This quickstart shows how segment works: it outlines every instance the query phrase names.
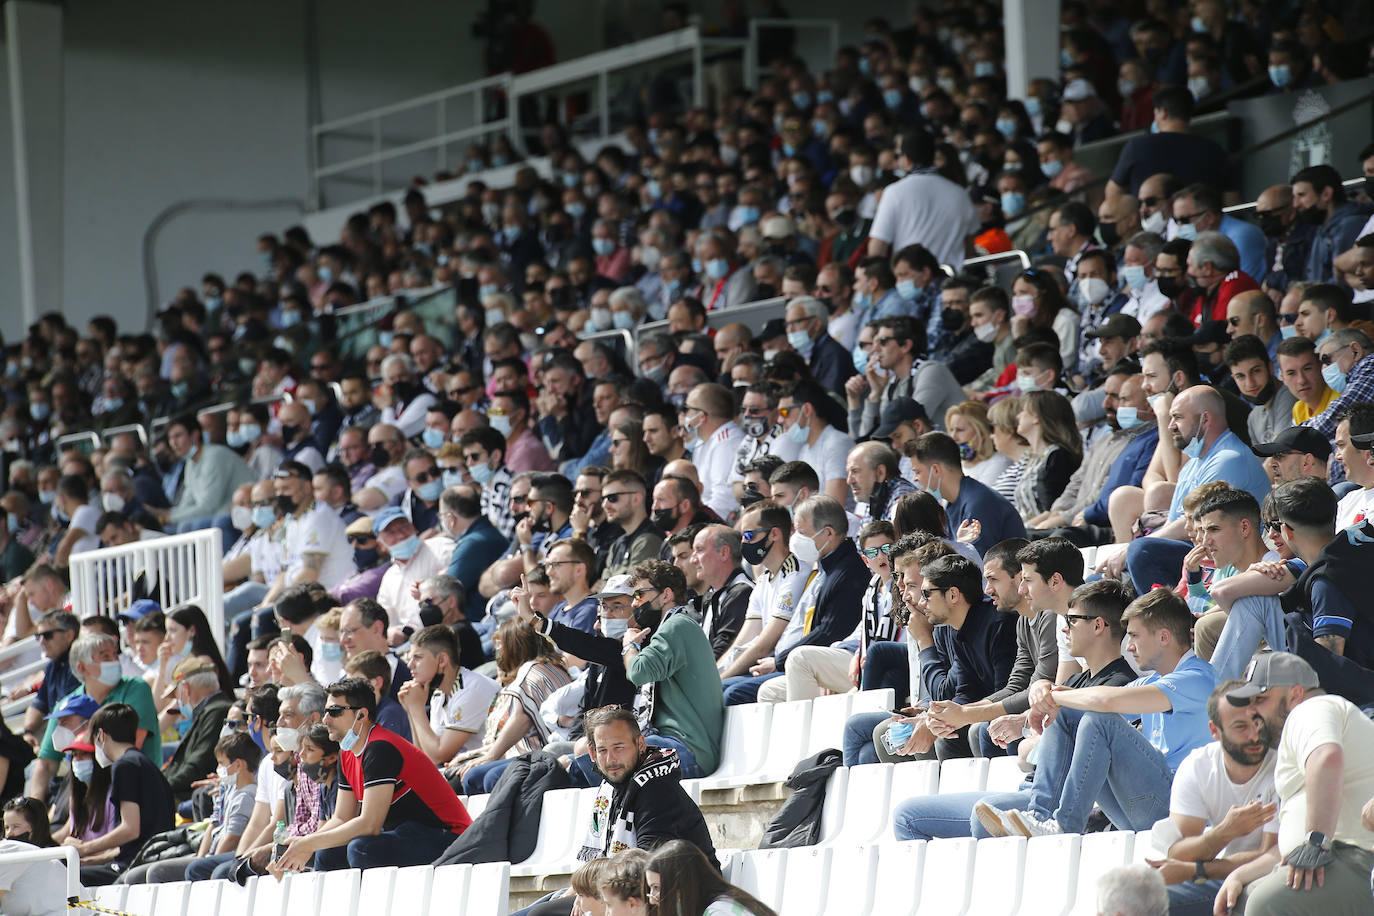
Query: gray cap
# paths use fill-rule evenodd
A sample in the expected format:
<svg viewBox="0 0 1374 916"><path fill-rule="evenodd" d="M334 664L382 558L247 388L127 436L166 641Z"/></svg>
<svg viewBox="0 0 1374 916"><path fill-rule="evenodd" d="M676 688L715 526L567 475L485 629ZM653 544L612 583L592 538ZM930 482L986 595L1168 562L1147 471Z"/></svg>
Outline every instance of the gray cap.
<svg viewBox="0 0 1374 916"><path fill-rule="evenodd" d="M1247 669L1244 685L1227 694L1228 699L1246 701L1274 687L1301 686L1308 689L1316 689L1321 685L1316 671L1307 661L1295 654L1286 652L1268 652L1254 656Z"/></svg>

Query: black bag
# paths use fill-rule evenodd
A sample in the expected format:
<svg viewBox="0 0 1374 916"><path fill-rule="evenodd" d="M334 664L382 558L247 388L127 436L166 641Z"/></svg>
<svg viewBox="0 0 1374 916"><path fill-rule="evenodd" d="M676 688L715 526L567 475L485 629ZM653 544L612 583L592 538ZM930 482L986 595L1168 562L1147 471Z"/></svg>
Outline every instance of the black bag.
<svg viewBox="0 0 1374 916"><path fill-rule="evenodd" d="M842 752L836 749L826 749L799 762L785 783L792 791L766 829L758 848L787 848L813 845L819 841L822 813L828 781L835 769L842 765Z"/></svg>
<svg viewBox="0 0 1374 916"><path fill-rule="evenodd" d="M140 850L129 867L158 862L174 858L197 854L204 830L210 827L199 824L188 824L155 835L148 840Z"/></svg>

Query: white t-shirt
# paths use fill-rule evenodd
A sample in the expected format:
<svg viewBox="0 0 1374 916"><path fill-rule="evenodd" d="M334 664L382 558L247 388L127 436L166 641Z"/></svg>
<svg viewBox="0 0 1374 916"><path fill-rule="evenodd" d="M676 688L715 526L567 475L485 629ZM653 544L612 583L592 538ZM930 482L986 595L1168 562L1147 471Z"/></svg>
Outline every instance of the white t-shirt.
<svg viewBox="0 0 1374 916"><path fill-rule="evenodd" d="M1246 784L1235 784L1226 775L1224 763L1225 753L1220 742L1215 741L1191 752L1180 765L1172 783L1170 813L1205 820L1212 826L1219 824L1232 807L1257 802L1265 806L1278 800L1274 777L1277 754L1268 751L1263 762ZM1275 834L1279 830L1277 817L1245 836L1235 839L1219 852L1218 859L1261 848L1263 833Z"/></svg>
<svg viewBox="0 0 1374 916"><path fill-rule="evenodd" d="M101 513L100 509L88 504L80 507L73 513L69 525L69 530L79 529L85 531L87 535L80 538L73 545L71 552L72 555L99 548L100 544L97 527Z"/></svg>
<svg viewBox="0 0 1374 916"><path fill-rule="evenodd" d="M284 798L288 781L275 772L273 760L270 753L264 753L257 772L255 802L267 805L270 810L274 806L276 801Z"/></svg>
<svg viewBox="0 0 1374 916"><path fill-rule="evenodd" d="M1306 805L1307 799L1305 763L1310 754L1322 745L1333 743L1340 745L1344 753L1344 768L1338 822L1331 838L1366 849L1374 848L1374 833L1361 824L1361 808L1374 794L1374 723L1349 701L1334 695L1321 695L1304 701L1293 708L1284 726L1277 757L1275 782L1281 801L1279 816L1279 850L1284 856L1304 842L1308 833Z"/></svg>
<svg viewBox="0 0 1374 916"><path fill-rule="evenodd" d="M60 859L53 860L9 863L5 861L7 855L36 851L38 847L25 842L0 839L0 891L4 892L0 908L6 916L65 916L67 879L65 862Z"/></svg>
<svg viewBox="0 0 1374 916"><path fill-rule="evenodd" d="M801 563L794 555L788 554L776 575L764 571L758 576L746 610L745 619L764 620L778 619L791 620L798 600L801 595L811 568L810 564Z"/></svg>
<svg viewBox="0 0 1374 916"><path fill-rule="evenodd" d="M285 551L284 542L265 531L259 531L249 542L249 552L251 569L262 576L264 582L270 585L275 579L285 564Z"/></svg>
<svg viewBox="0 0 1374 916"><path fill-rule="evenodd" d="M325 558L318 580L327 589L333 588L353 574L352 553L348 546L344 525L338 514L325 503L316 502L303 516L287 518L286 527L287 582L294 582L304 568L304 555L309 554L323 554Z"/></svg>
<svg viewBox="0 0 1374 916"><path fill-rule="evenodd" d="M381 580L376 600L387 610L391 625L410 626L418 630L423 626L420 620L418 600L411 595L411 586L447 569L454 542L447 537L436 536L423 541L413 556L403 564L393 561L388 567Z"/></svg>
<svg viewBox="0 0 1374 916"><path fill-rule="evenodd" d="M965 257L965 238L979 230L979 220L965 189L930 171L923 171L908 176L884 189L869 233L871 237L888 243L893 255L911 244L921 244L931 252L939 263L960 267Z"/></svg>
<svg viewBox="0 0 1374 916"><path fill-rule="evenodd" d="M430 700L430 725L436 735L442 735L445 730L457 730L469 733L468 739L460 749L461 752L482 747L484 725L493 700L501 688L495 680L462 667L453 689L445 700L437 692Z"/></svg>
<svg viewBox="0 0 1374 916"><path fill-rule="evenodd" d="M798 644L804 637L808 618L814 618L818 593L825 580L824 569L816 568L803 579L804 585L801 596L796 603L792 615L774 647L774 656Z"/></svg>
<svg viewBox="0 0 1374 916"><path fill-rule="evenodd" d="M811 466L816 472L823 491L827 482L834 479L847 479L846 460L855 443L851 437L833 427L826 427L814 444L803 445L796 459Z"/></svg>
<svg viewBox="0 0 1374 916"><path fill-rule="evenodd" d="M1374 507L1374 489L1366 489L1362 488L1351 491L1341 498L1338 503L1336 522L1336 527L1338 531L1357 523L1361 521L1370 514L1370 510Z"/></svg>
<svg viewBox="0 0 1374 916"><path fill-rule="evenodd" d="M761 439L745 436L741 437L736 456L729 478L732 483L744 479L743 468L750 463L766 455L774 455L786 462L796 460L803 445L781 435L771 433Z"/></svg>
<svg viewBox="0 0 1374 916"><path fill-rule="evenodd" d="M739 426L731 420L718 428L703 441L699 440L693 448L692 460L701 481L701 501L724 519L739 505L733 494L730 478L738 448L744 435Z"/></svg>
<svg viewBox="0 0 1374 916"><path fill-rule="evenodd" d="M365 486L377 489L386 496L390 504L395 504L403 492L408 486L403 469L399 466L389 466L380 470L366 481Z"/></svg>

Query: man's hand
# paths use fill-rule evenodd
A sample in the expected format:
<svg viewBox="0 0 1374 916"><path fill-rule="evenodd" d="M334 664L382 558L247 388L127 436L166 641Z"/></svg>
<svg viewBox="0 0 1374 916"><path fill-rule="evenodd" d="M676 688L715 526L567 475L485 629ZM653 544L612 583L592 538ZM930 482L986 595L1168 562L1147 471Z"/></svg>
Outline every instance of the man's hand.
<svg viewBox="0 0 1374 916"><path fill-rule="evenodd" d="M567 402L563 397L544 388L535 398L535 407L539 417L551 416L556 419L560 419L567 414Z"/></svg>
<svg viewBox="0 0 1374 916"><path fill-rule="evenodd" d="M757 677L771 674L776 671L776 663L773 655L761 659L750 668L750 675Z"/></svg>
<svg viewBox="0 0 1374 916"><path fill-rule="evenodd" d="M69 836L62 841L61 845L75 848L80 856L84 857L88 854L87 850L89 844L75 837Z"/></svg>
<svg viewBox="0 0 1374 916"><path fill-rule="evenodd" d="M1000 716L993 720L987 727L988 734L999 747L1005 748L1022 737L1027 720L1025 713Z"/></svg>
<svg viewBox="0 0 1374 916"><path fill-rule="evenodd" d="M897 751L897 755L908 756L928 752L933 746L936 738L941 736L932 731L928 718L924 715L898 720L910 722L914 725L915 729L902 748Z"/></svg>
<svg viewBox="0 0 1374 916"><path fill-rule="evenodd" d="M1185 555L1184 562L1185 567L1190 574L1200 573L1202 561L1211 558L1211 549L1201 544L1196 545Z"/></svg>
<svg viewBox="0 0 1374 916"><path fill-rule="evenodd" d="M1081 510L1073 519L1071 523L1071 527L1081 527L1086 525L1085 513Z"/></svg>
<svg viewBox="0 0 1374 916"><path fill-rule="evenodd" d="M520 577L520 584L511 588L507 594L515 605L519 619L527 625L531 625L536 618L531 604L524 573Z"/></svg>
<svg viewBox="0 0 1374 916"><path fill-rule="evenodd" d="M528 515L517 524L515 531L515 535L516 539L523 549L529 547L532 542L533 534L533 522Z"/></svg>
<svg viewBox="0 0 1374 916"><path fill-rule="evenodd" d="M849 680L854 687L858 687L861 673L863 660L861 654L856 652L851 660L849 668Z"/></svg>
<svg viewBox="0 0 1374 916"><path fill-rule="evenodd" d="M1320 887L1324 886L1324 869L1334 861L1334 854L1331 850L1318 847L1308 842L1304 842L1283 858L1282 864L1287 865L1289 869L1286 885L1293 890L1310 890L1313 886Z"/></svg>
<svg viewBox="0 0 1374 916"><path fill-rule="evenodd" d="M965 519L959 526L956 536L957 542L968 544L972 544L977 541L981 534L981 522L976 519Z"/></svg>
<svg viewBox="0 0 1374 916"><path fill-rule="evenodd" d="M1257 572L1273 580L1278 581L1290 575L1284 561L1260 561L1250 565L1249 571Z"/></svg>
<svg viewBox="0 0 1374 916"><path fill-rule="evenodd" d="M591 524L591 514L589 509L584 508L580 505L574 505L569 515L569 520L575 536L582 537L588 532Z"/></svg>
<svg viewBox="0 0 1374 916"><path fill-rule="evenodd" d="M1234 871L1224 879L1214 901L1213 916L1230 916L1245 886L1238 878Z"/></svg>
<svg viewBox="0 0 1374 916"><path fill-rule="evenodd" d="M425 701L425 691L418 681L412 679L403 684L397 692L397 699L401 706L407 710L417 712L423 710Z"/></svg>
<svg viewBox="0 0 1374 916"><path fill-rule="evenodd" d="M268 669L269 680L275 683L295 684L310 680L310 675L301 653L288 643L278 643L273 645L269 652Z"/></svg>
<svg viewBox="0 0 1374 916"><path fill-rule="evenodd" d="M933 627L923 612L918 608L913 608L910 613L907 626L908 632L919 644L930 644L933 640Z"/></svg>
<svg viewBox="0 0 1374 916"><path fill-rule="evenodd" d="M278 860L269 867L275 875L287 871L303 871L311 865L315 849L312 836L303 836L289 837L286 842L287 848Z"/></svg>
<svg viewBox="0 0 1374 916"><path fill-rule="evenodd" d="M1175 885L1191 879L1196 873L1195 863L1169 858L1158 860L1146 858L1146 863L1160 873L1166 885Z"/></svg>
<svg viewBox="0 0 1374 916"><path fill-rule="evenodd" d="M1374 831L1374 798L1372 798L1362 807L1361 822L1366 830Z"/></svg>
<svg viewBox="0 0 1374 916"><path fill-rule="evenodd" d="M928 720L933 720L932 729L937 724L945 730L956 731L969 723L971 719L963 705L949 701L932 701L928 711Z"/></svg>
<svg viewBox="0 0 1374 916"><path fill-rule="evenodd" d="M865 369L864 375L869 387L868 400L876 402L880 401L882 392L886 386L886 373L879 365L876 359L870 357Z"/></svg>
<svg viewBox="0 0 1374 916"><path fill-rule="evenodd" d="M1112 554L1097 565L1096 570L1103 578L1121 579L1123 571L1125 567L1127 550L1122 550Z"/></svg>
<svg viewBox="0 0 1374 916"><path fill-rule="evenodd" d="M648 638L651 634L650 630L646 628L638 628L628 627L622 638L622 642L623 652L633 647L637 650L641 647L642 642Z"/></svg>
<svg viewBox="0 0 1374 916"><path fill-rule="evenodd" d="M864 395L870 387L865 375L857 374L850 377L844 384L844 389L849 408L854 409L858 407Z"/></svg>
<svg viewBox="0 0 1374 916"><path fill-rule="evenodd" d="M1229 841L1248 835L1274 818L1278 809L1277 803L1263 804L1257 801L1241 805L1233 805L1214 829Z"/></svg>
<svg viewBox="0 0 1374 916"><path fill-rule="evenodd" d="M397 625L388 628L388 645L393 648L399 647L405 644L408 639L404 627Z"/></svg>

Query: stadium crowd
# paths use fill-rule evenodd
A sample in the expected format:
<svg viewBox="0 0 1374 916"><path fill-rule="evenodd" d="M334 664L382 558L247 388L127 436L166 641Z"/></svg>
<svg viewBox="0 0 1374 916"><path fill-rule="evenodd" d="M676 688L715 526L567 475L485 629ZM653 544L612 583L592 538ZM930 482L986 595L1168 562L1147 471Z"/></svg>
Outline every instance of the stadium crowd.
<svg viewBox="0 0 1374 916"><path fill-rule="evenodd" d="M1374 145L1284 175L1240 213L1237 163L1189 123L1221 93L1293 93L1369 73L1369 42L1344 40L1337 4L1147 3L1133 22L1105 3L1063 3L1062 73L1005 97L1001 26L990 4L919 10L905 29L876 21L821 74L783 56L758 87L726 93L715 108L658 109L587 159L552 125L543 132L553 180L523 166L509 189L473 182L457 204L431 209L419 189L350 217L336 242L315 243L300 227L258 238L259 268L182 290L147 334L96 317L83 332L52 312L6 349L1 563L6 644L34 642L46 667L6 699L33 694L19 735L0 733L6 840L77 846L87 886L452 861L523 835L516 794L562 786L597 787L597 808L570 888L533 912L631 913L648 905L716 916L773 911L720 879L709 830L680 782L718 769L725 707L893 687L899 708L846 723L844 763L1016 755L1028 774L1021 792L902 798L895 813L897 839L1157 829L1171 913L1365 912L1374 850L1374 630L1358 596L1374 553ZM215 527L224 532L225 633L195 605L159 606L157 577L145 569L111 609L73 606L68 565L81 552ZM357 331L343 317L364 300L452 289L453 311L427 320L403 303ZM1080 145L1134 130L1109 176L1074 161ZM712 312L780 297L781 319L707 323ZM1033 262L1015 275L962 265L967 257L1018 250ZM489 793L506 819L470 818L460 798ZM94 451L57 446L65 434L96 431ZM473 163L514 155L505 143L474 149Z"/></svg>

